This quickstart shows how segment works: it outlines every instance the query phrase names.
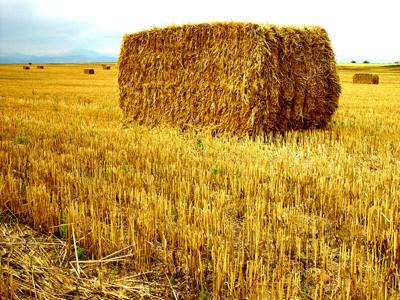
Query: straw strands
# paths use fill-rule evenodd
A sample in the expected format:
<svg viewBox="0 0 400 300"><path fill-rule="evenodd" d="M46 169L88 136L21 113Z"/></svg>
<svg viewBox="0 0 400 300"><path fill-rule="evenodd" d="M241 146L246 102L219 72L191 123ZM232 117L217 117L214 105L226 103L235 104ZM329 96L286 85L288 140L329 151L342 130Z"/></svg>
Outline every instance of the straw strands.
<svg viewBox="0 0 400 300"><path fill-rule="evenodd" d="M29 286L35 299L112 298L101 293L112 285L136 286L151 296L125 294L129 298L152 299L155 295L161 298L202 299L375 299L400 298L399 282L400 248L398 227L400 220L400 144L398 108L400 74L391 67L362 64L359 71L339 71L345 92L328 130L289 131L284 137L262 138L213 137L208 133L191 131L181 132L180 128L140 126L135 122L125 130L120 129L121 112L115 91L118 87L113 69L90 76L84 75L81 69L91 67L101 71L101 64L49 65L50 72L21 72L22 65L3 65L0 104L0 212L16 218L43 233L57 236L63 244L49 248L47 243L57 241L25 230L13 221L10 226L23 229L21 234L13 234L11 228L0 229L0 286L17 290L17 283L26 287L13 298L29 299ZM366 68L379 71L382 86L366 89L352 83L352 76ZM47 254L59 269L42 263ZM38 295L44 289L52 294L48 297ZM10 299L11 292L0 299Z"/></svg>
<svg viewBox="0 0 400 300"><path fill-rule="evenodd" d="M152 296L153 299L162 299L155 295L167 284L162 282L157 286L153 286L153 295L150 295L147 285L147 279L152 272L127 277L125 272L115 271L115 265L121 265L127 263L132 257L132 247L126 247L118 252L97 260L81 260L80 275L77 270L76 261L70 261L76 253L71 239L64 241L54 236L44 236L27 226L6 220L0 215L0 299L26 299L30 298L47 299L75 299L82 298L87 299L97 297L104 299L127 299L148 297ZM105 282L101 282L102 274L109 274L113 272L113 278L108 277Z"/></svg>
<svg viewBox="0 0 400 300"><path fill-rule="evenodd" d="M183 127L208 128L241 136L288 130L324 127L330 119L337 107L340 87L336 70L335 59L326 31L319 27L281 27L270 25L231 22L177 26L144 31L124 36L119 59L119 71L120 105L127 123L132 121L153 126L162 123Z"/></svg>
<svg viewBox="0 0 400 300"><path fill-rule="evenodd" d="M85 68L84 70L84 74L94 74L94 72L95 74L94 69L90 68Z"/></svg>
<svg viewBox="0 0 400 300"><path fill-rule="evenodd" d="M365 73L356 73L353 77L353 84L379 84L379 76L375 74Z"/></svg>

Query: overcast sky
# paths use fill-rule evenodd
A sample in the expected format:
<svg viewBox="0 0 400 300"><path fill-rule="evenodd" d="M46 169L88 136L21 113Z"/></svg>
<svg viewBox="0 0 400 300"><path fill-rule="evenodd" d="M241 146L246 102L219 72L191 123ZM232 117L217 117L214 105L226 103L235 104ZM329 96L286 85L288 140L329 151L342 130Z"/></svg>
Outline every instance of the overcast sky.
<svg viewBox="0 0 400 300"><path fill-rule="evenodd" d="M105 1L97 0L35 0L0 0L0 53L15 52L37 55L61 52L78 48L88 49L106 53L119 53L122 34L164 25L217 21L250 21L274 24L319 25L327 29L338 60L359 59L367 59L371 61L400 61L400 0L336 0L332 1L318 0L275 0L271 1L233 0L222 1L214 0L169 0L159 1L151 0L129 1L109 0Z"/></svg>

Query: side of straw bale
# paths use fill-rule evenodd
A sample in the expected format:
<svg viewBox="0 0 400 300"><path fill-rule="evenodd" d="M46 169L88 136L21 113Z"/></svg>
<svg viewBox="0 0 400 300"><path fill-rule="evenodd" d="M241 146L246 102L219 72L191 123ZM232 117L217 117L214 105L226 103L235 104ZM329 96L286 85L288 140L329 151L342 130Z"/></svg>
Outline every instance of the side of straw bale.
<svg viewBox="0 0 400 300"><path fill-rule="evenodd" d="M90 68L85 68L84 70L84 74L94 74L94 69Z"/></svg>
<svg viewBox="0 0 400 300"><path fill-rule="evenodd" d="M278 73L280 85L279 100L279 111L275 118L275 127L281 131L285 131L289 129L297 129L318 128L326 126L337 107L340 90L339 79L337 74L335 57L330 44L327 33L323 28L317 27L306 27L301 29L293 27L276 28L276 34L278 50L277 56L279 63L279 69Z"/></svg>
<svg viewBox="0 0 400 300"><path fill-rule="evenodd" d="M353 77L353 84L379 84L379 76L375 74L365 73L355 73Z"/></svg>
<svg viewBox="0 0 400 300"><path fill-rule="evenodd" d="M324 29L317 27L304 27L300 28L233 22L176 26L124 35L118 63L119 69L120 106L127 122L134 121L149 125L164 123L182 127L188 126L193 127L210 128L239 135L258 134L273 131L326 126L336 108L340 89L334 56L328 37Z"/></svg>

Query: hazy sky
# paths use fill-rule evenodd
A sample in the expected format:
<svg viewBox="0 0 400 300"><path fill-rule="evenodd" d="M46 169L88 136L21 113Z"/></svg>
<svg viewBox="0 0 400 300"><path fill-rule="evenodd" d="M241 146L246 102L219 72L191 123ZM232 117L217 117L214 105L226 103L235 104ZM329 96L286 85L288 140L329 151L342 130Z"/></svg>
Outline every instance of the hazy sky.
<svg viewBox="0 0 400 300"><path fill-rule="evenodd" d="M119 53L122 33L133 32L158 26L176 24L231 20L238 21L249 21L276 24L293 24L298 25L309 24L322 26L328 31L337 59L344 61L351 59L367 59L373 61L400 61L400 0L346 0L327 1L321 0L275 0L271 1L233 0L203 0L191 1L169 0L159 1L151 0L129 1L109 0L105 1L97 0L67 0L0 0L0 53L17 52L32 54L44 54L61 52L77 48L83 48L106 53Z"/></svg>

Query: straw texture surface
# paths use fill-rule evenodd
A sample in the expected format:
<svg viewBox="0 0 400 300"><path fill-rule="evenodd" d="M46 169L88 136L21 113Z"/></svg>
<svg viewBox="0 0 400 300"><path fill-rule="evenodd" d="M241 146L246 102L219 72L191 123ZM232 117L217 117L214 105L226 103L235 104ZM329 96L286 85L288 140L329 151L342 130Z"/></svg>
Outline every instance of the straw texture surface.
<svg viewBox="0 0 400 300"><path fill-rule="evenodd" d="M281 27L270 25L230 22L232 23L208 23L160 28L124 35L118 64L119 70L120 105L127 123L132 121L153 126L162 123L183 127L206 128L238 135L254 135L276 131L317 127L324 127L330 119L337 107L340 88L334 55L326 31L318 27Z"/></svg>
<svg viewBox="0 0 400 300"><path fill-rule="evenodd" d="M353 84L379 84L379 76L375 74L365 73L356 73L353 77Z"/></svg>

